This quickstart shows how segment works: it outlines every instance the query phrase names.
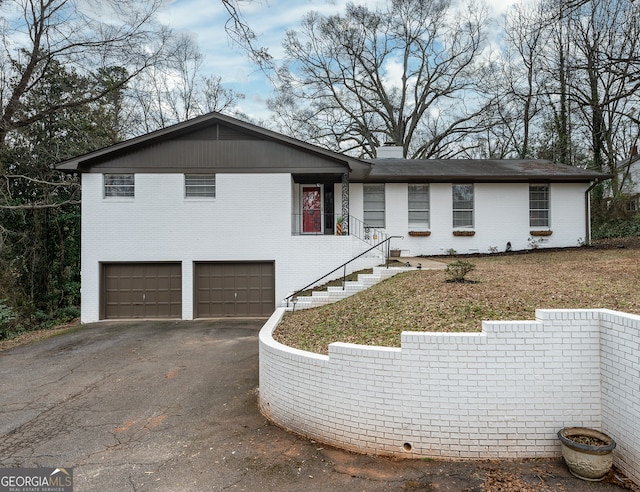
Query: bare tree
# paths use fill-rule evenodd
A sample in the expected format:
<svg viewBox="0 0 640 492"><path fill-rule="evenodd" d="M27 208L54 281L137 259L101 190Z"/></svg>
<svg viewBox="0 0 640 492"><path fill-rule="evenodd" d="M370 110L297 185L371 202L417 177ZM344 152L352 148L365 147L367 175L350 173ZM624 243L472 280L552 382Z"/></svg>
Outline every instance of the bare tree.
<svg viewBox="0 0 640 492"><path fill-rule="evenodd" d="M6 0L2 6L9 18L3 32L2 77L0 91L0 146L4 145L8 134L12 131L25 127L57 111L83 105L98 100L111 91L117 90L145 69L160 62L165 54L165 46L169 31L154 22L154 15L161 4L161 0L142 2L131 0L108 0L77 2L73 0ZM36 111L24 106L24 102L29 93L37 88L47 67L54 60L69 69L84 74L96 73L105 68L116 66L125 68L120 79L114 80L109 86L97 85L76 98L40 108Z"/></svg>
<svg viewBox="0 0 640 492"><path fill-rule="evenodd" d="M472 2L455 9L450 1L408 0L391 0L384 10L371 10L364 6L349 5L344 15L324 17L314 12L307 14L299 31L288 31L284 44L289 60L288 65L280 70L280 92L272 107L278 110L284 125L298 132L303 128L307 137L333 147L373 156L381 143L388 141L403 147L404 154L419 158L451 155L461 150L463 138L481 128L484 106L476 97L474 78L483 44L486 12Z"/></svg>
<svg viewBox="0 0 640 492"><path fill-rule="evenodd" d="M519 156L538 155L568 164L590 167L614 174L618 162L626 157L637 136L637 108L640 83L638 55L640 26L638 7L630 0L540 0L527 9L520 3L511 10L505 27L507 56L503 60L503 83L499 88L501 124L501 136L512 140L513 151ZM613 189L620 189L620 184L613 177Z"/></svg>
<svg viewBox="0 0 640 492"><path fill-rule="evenodd" d="M203 55L190 37L184 35L175 38L165 62L162 66L152 67L131 83L128 92L130 104L136 110L130 128L131 136L156 130L194 117L210 111L226 111L233 112L237 102L245 96L223 86L221 76L206 76L202 74Z"/></svg>
<svg viewBox="0 0 640 492"><path fill-rule="evenodd" d="M220 0L229 14L225 27L226 32L230 39L236 43L246 51L252 61L256 63L264 73L269 76L274 69L273 58L266 47L260 46L258 42L258 37L253 30L244 19L239 4L239 0Z"/></svg>
<svg viewBox="0 0 640 492"><path fill-rule="evenodd" d="M617 173L617 163L627 157L633 141L638 136L637 109L640 99L640 7L629 0L592 0L587 3L570 18L571 40L575 48L574 77L571 86L571 96L579 108L586 139L590 146L594 168L614 174L611 184L614 195L622 188Z"/></svg>
<svg viewBox="0 0 640 492"><path fill-rule="evenodd" d="M504 33L504 47L501 54L493 64L491 73L479 81L487 92L494 91L493 96L498 103L495 107L495 125L490 127L486 139L490 157L500 157L511 156L521 158L531 157L533 153L531 141L534 137L537 120L545 103L544 96L545 75L541 68L541 60L548 33L544 31L548 17L541 2L537 4L516 4L510 9L505 18Z"/></svg>

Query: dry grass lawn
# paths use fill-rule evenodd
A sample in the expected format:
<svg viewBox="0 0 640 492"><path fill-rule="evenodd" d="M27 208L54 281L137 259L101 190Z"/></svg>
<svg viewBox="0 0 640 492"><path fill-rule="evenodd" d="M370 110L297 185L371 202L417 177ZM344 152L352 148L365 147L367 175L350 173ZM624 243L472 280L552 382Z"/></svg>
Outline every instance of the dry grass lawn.
<svg viewBox="0 0 640 492"><path fill-rule="evenodd" d="M416 271L400 274L361 293L334 304L286 315L273 336L281 343L304 350L326 354L330 343L337 341L380 346L400 346L400 332L405 331L445 331L450 332L481 331L481 320L514 320L533 319L536 308L605 308L640 314L640 251L637 242L624 248L584 248L556 251L540 250L523 254L483 256L464 258L477 266L467 277L475 283L449 283L444 271ZM448 258L441 261L449 262L454 260Z"/></svg>

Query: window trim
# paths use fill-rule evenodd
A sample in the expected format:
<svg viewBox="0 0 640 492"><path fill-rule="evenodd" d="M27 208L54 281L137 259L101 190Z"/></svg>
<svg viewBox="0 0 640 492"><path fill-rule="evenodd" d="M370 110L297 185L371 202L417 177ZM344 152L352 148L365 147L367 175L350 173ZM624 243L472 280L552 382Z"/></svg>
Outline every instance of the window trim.
<svg viewBox="0 0 640 492"><path fill-rule="evenodd" d="M546 230L550 228L550 185L547 183L529 183L529 227L533 229ZM532 192L535 187L536 188L546 188L546 195L544 200L536 199L539 202L546 202L546 208L532 208ZM534 212L546 212L546 219L541 219L546 223L538 223L541 221L540 217L535 217L536 224L533 223L534 219Z"/></svg>
<svg viewBox="0 0 640 492"><path fill-rule="evenodd" d="M469 230L474 229L475 225L475 187L473 183L452 183L452 226L454 230ZM455 188L459 186L471 186L471 208L464 208L456 207ZM471 217L469 225L456 225L456 212L464 212L466 213L471 212Z"/></svg>
<svg viewBox="0 0 640 492"><path fill-rule="evenodd" d="M386 226L386 188L385 183L363 183L363 220L365 227L369 227L379 229L384 229ZM371 205L371 201L367 202L367 187L374 187L382 189L382 209L375 209L367 208L367 205ZM377 219L374 220L375 224L366 218L368 213L379 213L382 212L382 226Z"/></svg>
<svg viewBox="0 0 640 492"><path fill-rule="evenodd" d="M135 183L136 181L134 173L103 173L103 198L108 199L131 199L135 198ZM131 184L123 183L108 183L109 179L114 177L116 177L125 178L123 177L131 178ZM116 191L120 189L121 190L131 189L131 192L123 194Z"/></svg>
<svg viewBox="0 0 640 492"><path fill-rule="evenodd" d="M407 201L408 223L409 230L420 231L426 231L430 230L430 187L429 183L409 183L407 187ZM417 187L419 186L425 188L426 200L426 208L420 208L412 207L411 198L411 191L412 187ZM411 215L412 212L422 213L426 213L426 221L412 222Z"/></svg>
<svg viewBox="0 0 640 492"><path fill-rule="evenodd" d="M215 173L185 173L183 182L184 184L184 197L187 199L203 199L208 200L215 199L217 195L217 181ZM188 181L191 178L213 178L213 183L205 184L189 184ZM205 190L210 188L212 190L212 194L200 194L190 195L189 190Z"/></svg>

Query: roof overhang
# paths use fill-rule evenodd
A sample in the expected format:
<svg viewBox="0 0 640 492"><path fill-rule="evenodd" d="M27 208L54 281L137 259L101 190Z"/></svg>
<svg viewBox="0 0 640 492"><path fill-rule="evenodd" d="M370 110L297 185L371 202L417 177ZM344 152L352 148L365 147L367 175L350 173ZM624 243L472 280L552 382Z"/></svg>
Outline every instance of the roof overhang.
<svg viewBox="0 0 640 492"><path fill-rule="evenodd" d="M610 179L612 175L561 164L557 164L547 160L521 159L436 159L422 160L400 159L377 159L366 162L371 162L373 166L371 171L363 181L368 182L480 182L488 183L507 182L588 182L600 181Z"/></svg>
<svg viewBox="0 0 640 492"><path fill-rule="evenodd" d="M215 172L287 172L298 175L333 175L348 173L351 182L515 182L595 182L610 179L612 175L543 160L527 159L434 159L422 160L395 158L364 160L328 150L220 113L210 113L205 115L183 122L59 163L56 168L61 171L82 173L89 172L115 172L124 168L121 161L126 158L132 172L170 172L167 166L160 163L166 149L180 156L180 149L195 149L190 159L185 157L178 169L170 168L174 172L203 172L210 161L200 150L215 141L216 155L243 154L242 160L230 167L223 157L215 165ZM249 139L245 141L217 140L209 134L215 125L221 125L239 131ZM275 148L282 149L283 156L307 156L309 161L305 168L293 158L271 159L261 153L257 142L264 142L266 151ZM207 138L193 139L196 134L201 136L207 134Z"/></svg>

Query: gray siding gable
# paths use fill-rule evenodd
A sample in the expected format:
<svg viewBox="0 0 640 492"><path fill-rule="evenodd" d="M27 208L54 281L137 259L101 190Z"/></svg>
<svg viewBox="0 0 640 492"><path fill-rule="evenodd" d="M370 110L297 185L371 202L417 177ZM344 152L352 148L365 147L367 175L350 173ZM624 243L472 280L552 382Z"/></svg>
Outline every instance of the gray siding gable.
<svg viewBox="0 0 640 492"><path fill-rule="evenodd" d="M221 172L239 173L282 172L293 173L316 172L320 168L325 172L348 172L348 167L343 163L328 161L320 157L274 142L251 139L223 140L211 140L197 139L192 136L166 140L141 147L92 165L90 172Z"/></svg>
<svg viewBox="0 0 640 492"><path fill-rule="evenodd" d="M357 169L364 173L369 170L369 165L356 159L319 148L232 118L214 114L204 116L60 163L57 168L64 171L107 173L205 172L252 173L341 174Z"/></svg>

